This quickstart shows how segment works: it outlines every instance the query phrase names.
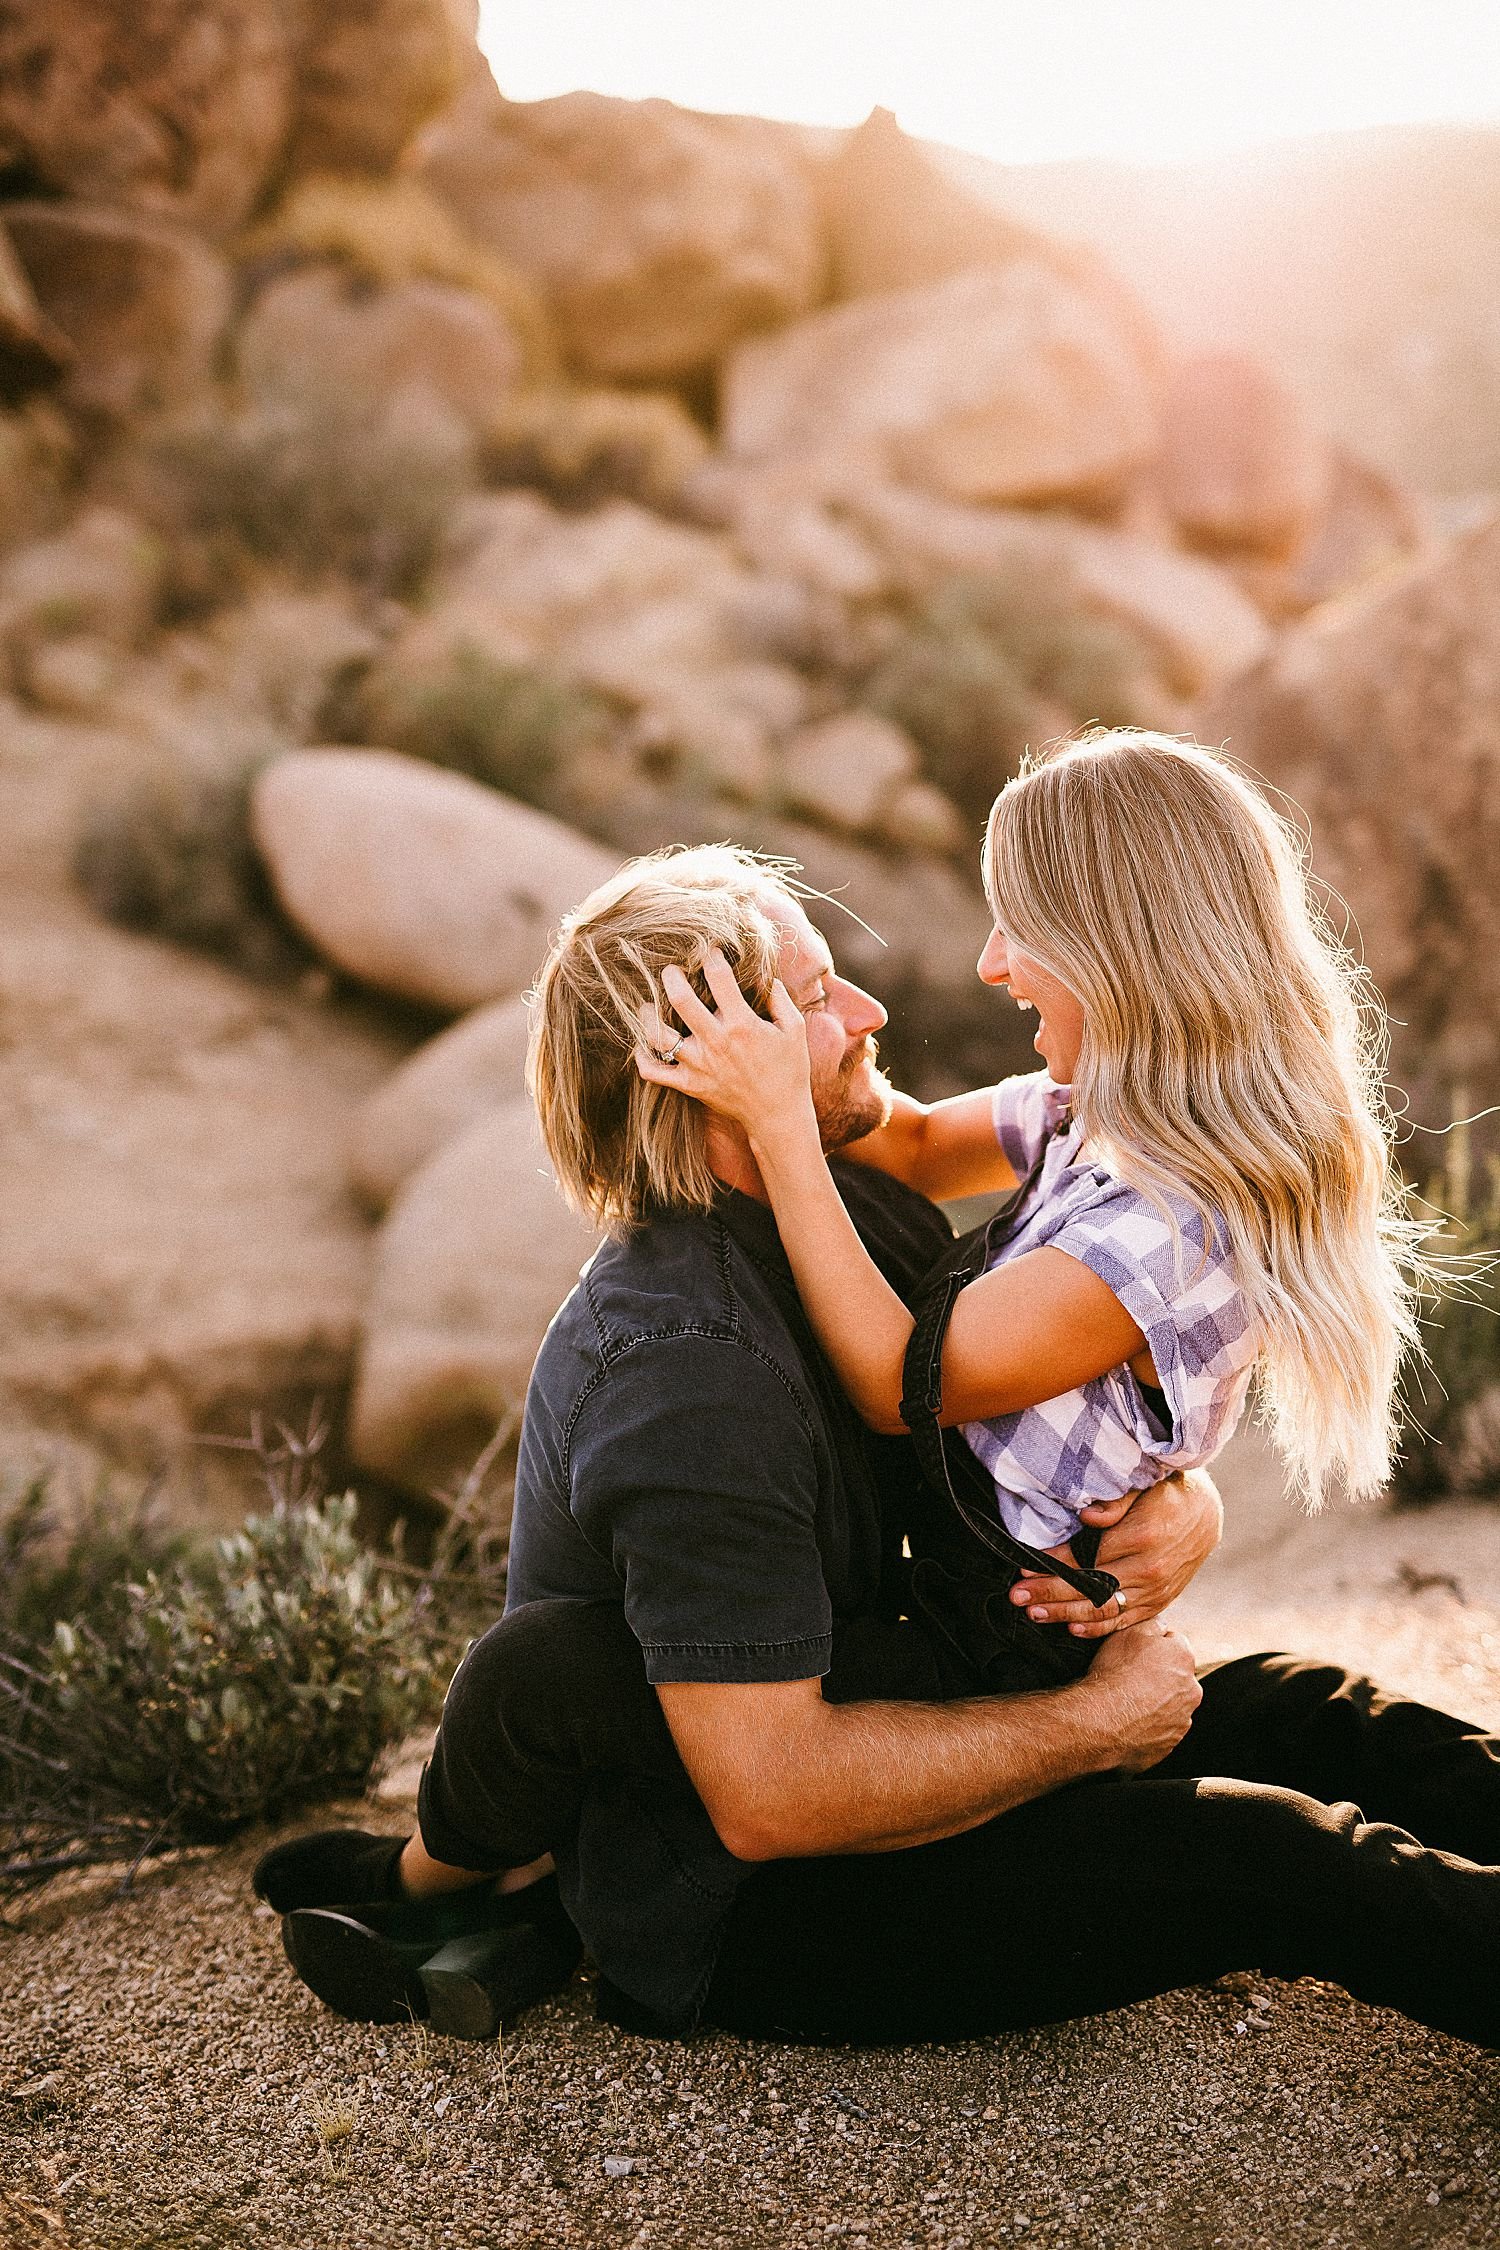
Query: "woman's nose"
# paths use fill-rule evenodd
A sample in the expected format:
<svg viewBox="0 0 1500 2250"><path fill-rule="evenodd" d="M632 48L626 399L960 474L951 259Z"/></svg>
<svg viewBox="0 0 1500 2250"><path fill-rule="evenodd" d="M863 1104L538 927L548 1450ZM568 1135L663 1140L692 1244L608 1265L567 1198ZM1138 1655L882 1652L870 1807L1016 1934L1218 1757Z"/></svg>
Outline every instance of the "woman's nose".
<svg viewBox="0 0 1500 2250"><path fill-rule="evenodd" d="M1007 981L1009 971L1008 954L1005 941L999 930L994 930L982 951L977 966L977 972L980 979L987 984L996 985Z"/></svg>

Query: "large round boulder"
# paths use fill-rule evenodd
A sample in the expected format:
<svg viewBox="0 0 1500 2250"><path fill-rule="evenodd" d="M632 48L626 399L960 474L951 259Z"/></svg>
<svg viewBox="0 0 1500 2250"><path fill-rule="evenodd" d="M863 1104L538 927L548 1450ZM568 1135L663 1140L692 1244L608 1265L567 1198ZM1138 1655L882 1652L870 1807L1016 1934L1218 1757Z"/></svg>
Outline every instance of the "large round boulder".
<svg viewBox="0 0 1500 2250"><path fill-rule="evenodd" d="M351 1441L354 1457L365 1468L414 1490L436 1491L462 1478L503 1420L518 1413L541 1339L597 1239L565 1205L547 1171L530 1104L522 1097L470 1128L407 1181L379 1235L352 1412Z"/></svg>
<svg viewBox="0 0 1500 2250"><path fill-rule="evenodd" d="M519 996L477 1008L420 1047L364 1105L355 1120L350 1149L350 1176L364 1201L383 1211L408 1178L469 1127L524 1095L529 1013L525 999Z"/></svg>
<svg viewBox="0 0 1500 2250"><path fill-rule="evenodd" d="M1173 369L1166 393L1159 474L1162 499L1173 521L1190 544L1215 552L1237 551L1284 559L1311 540L1326 515L1332 490L1332 451L1295 395L1271 370L1243 354L1215 353L1188 358Z"/></svg>
<svg viewBox="0 0 1500 2250"><path fill-rule="evenodd" d="M1353 914L1350 940L1372 970L1394 1021L1396 1076L1427 1123L1447 1124L1455 1088L1478 1109L1500 1096L1500 517L1360 595L1328 606L1285 634L1270 659L1213 700L1199 716L1198 731L1288 794L1309 820L1314 867Z"/></svg>
<svg viewBox="0 0 1500 2250"><path fill-rule="evenodd" d="M1119 496L1156 449L1155 370L1113 305L1039 255L838 306L738 346L725 365L722 388L723 437L730 453L749 460L841 461L854 470L896 475L956 498L1003 503L1099 502Z"/></svg>
<svg viewBox="0 0 1500 2250"><path fill-rule="evenodd" d="M318 749L288 753L262 768L252 795L252 830L282 907L317 948L341 969L385 991L456 1012L519 991L529 983L563 914L616 868L615 857L549 817L466 778L389 751L366 749Z"/></svg>
<svg viewBox="0 0 1500 2250"><path fill-rule="evenodd" d="M479 86L423 137L423 175L468 228L542 285L557 315L566 351L579 372L608 381L669 381L705 368L745 334L792 318L818 301L823 269L822 243L808 178L788 136L757 120L695 114L659 100L632 102L583 92L530 103L508 102Z"/></svg>
<svg viewBox="0 0 1500 2250"><path fill-rule="evenodd" d="M419 389L432 394L475 434L487 427L526 373L527 343L494 304L472 291L425 277L374 290L338 265L320 263L271 281L257 298L238 334L236 353L240 374L250 392L262 400L332 397L350 405L364 400L377 409L405 390Z"/></svg>
<svg viewBox="0 0 1500 2250"><path fill-rule="evenodd" d="M32 201L8 205L5 224L41 310L66 340L72 357L58 396L86 418L113 424L192 401L210 382L232 304L228 267L207 245L171 222L95 205Z"/></svg>

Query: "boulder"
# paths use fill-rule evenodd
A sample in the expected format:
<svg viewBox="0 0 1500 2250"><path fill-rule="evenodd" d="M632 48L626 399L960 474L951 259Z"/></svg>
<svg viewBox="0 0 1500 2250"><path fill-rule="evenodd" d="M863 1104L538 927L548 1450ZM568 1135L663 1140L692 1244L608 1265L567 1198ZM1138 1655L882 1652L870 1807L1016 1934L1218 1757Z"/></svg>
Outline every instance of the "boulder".
<svg viewBox="0 0 1500 2250"><path fill-rule="evenodd" d="M66 405L93 423L120 424L162 409L184 406L206 390L232 307L228 268L204 243L169 222L96 205L27 202L8 205L5 218L17 255L44 314L66 338L73 358L57 394Z"/></svg>
<svg viewBox="0 0 1500 2250"><path fill-rule="evenodd" d="M13 406L40 387L50 384L59 372L70 364L74 354L67 338L42 311L4 227L0 223L0 402Z"/></svg>
<svg viewBox="0 0 1500 2250"><path fill-rule="evenodd" d="M451 0L319 0L306 16L309 38L299 57L295 121L284 163L290 171L336 170L376 173L388 172L423 125L450 105L476 64L483 67L475 45L472 10Z"/></svg>
<svg viewBox="0 0 1500 2250"><path fill-rule="evenodd" d="M0 169L48 196L84 199L178 219L212 237L231 233L250 213L285 141L293 114L298 49L291 11L266 0L216 0L209 10L198 0L138 0L127 10L115 0L70 0L62 7L9 9L0 15Z"/></svg>
<svg viewBox="0 0 1500 2250"><path fill-rule="evenodd" d="M1476 1109L1500 1097L1500 516L1364 593L1326 607L1286 633L1271 658L1210 702L1199 715L1197 731L1286 793L1310 822L1314 871L1333 887L1336 926L1346 903L1355 921L1349 940L1370 966L1394 1021L1395 1077L1428 1124L1447 1124L1452 1087L1466 1084Z"/></svg>
<svg viewBox="0 0 1500 2250"><path fill-rule="evenodd" d="M1241 354L1211 353L1184 360L1173 369L1166 389L1158 476L1166 511L1189 543L1211 552L1241 551L1283 560L1312 540L1328 510L1332 479L1332 451L1290 388L1264 366Z"/></svg>
<svg viewBox="0 0 1500 2250"><path fill-rule="evenodd" d="M1039 255L826 310L739 346L725 364L721 391L723 440L730 453L751 461L841 462L853 473L894 475L955 498L1016 504L1097 503L1119 496L1156 448L1155 370L1112 306Z"/></svg>
<svg viewBox="0 0 1500 2250"><path fill-rule="evenodd" d="M1339 446L1332 453L1331 488L1322 521L1310 540L1292 557L1282 573L1282 603L1286 610L1303 611L1358 587L1420 555L1431 539L1419 500L1382 471Z"/></svg>
<svg viewBox="0 0 1500 2250"><path fill-rule="evenodd" d="M251 807L253 835L286 913L327 958L351 974L385 991L455 1012L520 991L532 979L559 918L616 868L615 857L550 818L467 779L386 750L319 749L293 752L270 762L257 777Z"/></svg>
<svg viewBox="0 0 1500 2250"><path fill-rule="evenodd" d="M583 515L562 513L535 494L520 491L480 496L458 512L423 609L380 660L368 685L367 710L376 725L466 648L502 664L539 667L649 716L648 733L697 734L719 762L726 727L738 743L782 734L806 717L807 683L779 654L804 638L808 620L807 589L755 574L724 538L688 525L669 523L631 502L617 501Z"/></svg>
<svg viewBox="0 0 1500 2250"><path fill-rule="evenodd" d="M782 793L791 809L809 814L827 827L856 834L874 830L901 787L916 778L918 762L915 746L901 728L871 712L853 711L833 716L801 729L787 744L780 776Z"/></svg>
<svg viewBox="0 0 1500 2250"><path fill-rule="evenodd" d="M1159 360L1162 345L1147 308L1094 250L1024 225L963 185L942 153L904 134L891 111L876 107L860 126L842 135L832 156L816 167L815 180L829 245L829 296L836 302L928 284L953 273L1005 266L1023 259L1038 259L1109 306L1150 363Z"/></svg>
<svg viewBox="0 0 1500 2250"><path fill-rule="evenodd" d="M481 86L426 133L419 149L422 175L470 230L539 283L554 308L569 361L583 375L610 381L671 381L711 365L741 336L792 319L817 301L822 281L822 244L808 176L786 136L758 120L694 114L661 100L634 102L583 92L530 103L507 102Z"/></svg>
<svg viewBox="0 0 1500 2250"><path fill-rule="evenodd" d="M366 1103L356 1118L350 1147L350 1174L357 1191L375 1209L384 1210L405 1182L469 1127L503 1107L512 1106L525 1094L524 1072L529 1026L528 1005L519 996L477 1008L418 1049Z"/></svg>
<svg viewBox="0 0 1500 2250"><path fill-rule="evenodd" d="M40 645L84 636L122 648L140 642L155 620L164 588L165 557L159 544L135 519L112 508L97 506L86 509L64 532L13 551L0 565L0 640L14 665L24 670Z"/></svg>
<svg viewBox="0 0 1500 2250"><path fill-rule="evenodd" d="M0 552L51 531L65 512L67 488L76 459L76 446L64 416L48 399L32 398L16 412L0 411Z"/></svg>
<svg viewBox="0 0 1500 2250"><path fill-rule="evenodd" d="M522 1097L468 1128L406 1182L379 1235L352 1412L351 1447L360 1465L404 1487L431 1492L461 1479L502 1421L519 1413L536 1350L597 1239L564 1205L547 1171L530 1104Z"/></svg>
<svg viewBox="0 0 1500 2250"><path fill-rule="evenodd" d="M1071 578L1081 610L1117 621L1135 633L1154 653L1162 688L1169 697L1200 698L1260 660L1270 644L1270 633L1259 610L1226 573L1205 559L1183 554L1141 536L1051 516L1041 521L1022 512L968 507L890 485L850 487L844 503L883 547L891 570L912 593L928 590L946 578L1034 569ZM1175 723L1181 714L1163 709L1161 718Z"/></svg>
<svg viewBox="0 0 1500 2250"><path fill-rule="evenodd" d="M341 267L320 263L274 279L255 300L237 336L238 371L251 394L263 402L309 398L379 406L413 388L434 395L474 434L484 430L527 372L527 343L490 300L449 283L422 278L375 290Z"/></svg>
<svg viewBox="0 0 1500 2250"><path fill-rule="evenodd" d="M900 785L882 808L876 825L881 838L902 851L951 856L964 850L971 841L970 828L955 804L943 791L922 779L914 779Z"/></svg>

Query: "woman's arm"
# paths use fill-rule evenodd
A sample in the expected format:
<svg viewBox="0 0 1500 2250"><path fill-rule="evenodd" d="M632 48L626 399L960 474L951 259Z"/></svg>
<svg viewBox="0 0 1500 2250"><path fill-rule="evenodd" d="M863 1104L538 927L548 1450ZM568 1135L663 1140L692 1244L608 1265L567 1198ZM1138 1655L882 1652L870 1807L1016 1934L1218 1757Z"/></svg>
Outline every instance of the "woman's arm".
<svg viewBox="0 0 1500 2250"><path fill-rule="evenodd" d="M999 1145L994 1124L994 1088L984 1088L927 1106L904 1094L896 1094L889 1122L868 1136L838 1151L841 1157L884 1171L936 1202L1006 1190L1018 1184L1015 1171Z"/></svg>
<svg viewBox="0 0 1500 2250"><path fill-rule="evenodd" d="M644 1047L636 1058L643 1075L693 1096L741 1125L749 1139L806 1311L844 1386L863 1418L878 1430L900 1433L903 1362L913 1326L911 1314L865 1252L827 1168L813 1104L804 1020L779 983L773 989L769 1022L750 1009L723 957L711 953L704 971L719 1007L710 1010L675 969L664 973L666 995L690 1034L671 1065ZM1041 1249L985 1276L961 1293L945 1347L943 1421L950 1423L1011 1411L1066 1392L1140 1352L1145 1339L1104 1282L1061 1252Z"/></svg>

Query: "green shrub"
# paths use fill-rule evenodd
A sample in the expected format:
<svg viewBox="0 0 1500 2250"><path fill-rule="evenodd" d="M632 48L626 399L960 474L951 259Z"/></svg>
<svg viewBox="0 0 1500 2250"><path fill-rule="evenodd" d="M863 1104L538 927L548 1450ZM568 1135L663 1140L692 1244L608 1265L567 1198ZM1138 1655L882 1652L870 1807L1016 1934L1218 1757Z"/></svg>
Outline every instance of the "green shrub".
<svg viewBox="0 0 1500 2250"><path fill-rule="evenodd" d="M583 751L602 742L609 728L609 710L601 698L540 668L502 662L470 642L417 673L376 683L365 714L378 737L399 750L464 774L548 810L563 807L568 765Z"/></svg>
<svg viewBox="0 0 1500 2250"><path fill-rule="evenodd" d="M1140 724L1158 715L1147 708L1153 676L1149 652L1129 631L1088 612L1068 569L1019 564L1009 571L952 579L924 600L858 691L860 701L903 727L919 745L930 777L970 816L983 819L1002 784L1016 772L1022 751L1057 732L1060 723Z"/></svg>
<svg viewBox="0 0 1500 2250"><path fill-rule="evenodd" d="M74 877L95 909L109 920L215 955L254 975L285 975L309 963L312 953L282 914L250 833L249 800L255 773L282 744L243 754L223 772L169 758L124 782L89 810L74 848Z"/></svg>
<svg viewBox="0 0 1500 2250"><path fill-rule="evenodd" d="M353 1498L279 1506L196 1559L147 1568L86 1615L58 1618L44 1643L11 1630L0 1643L0 1890L42 1880L61 1868L220 1839L250 1821L276 1817L301 1804L362 1789L381 1750L436 1710L454 1655L427 1579L404 1579L355 1539Z"/></svg>
<svg viewBox="0 0 1500 2250"><path fill-rule="evenodd" d="M506 404L484 435L480 456L482 473L492 485L535 487L564 509L587 510L613 498L627 498L654 509L671 511L686 481L709 453L708 440L677 397L663 393L633 393L611 390L538 389L526 392Z"/></svg>
<svg viewBox="0 0 1500 2250"><path fill-rule="evenodd" d="M341 575L372 591L405 596L416 590L432 564L445 523L474 480L473 446L464 428L434 402L398 397L381 418L349 412L320 399L290 397L230 414L219 407L156 431L140 463L141 501L165 526L202 549L188 573L201 600L244 577L246 563L276 563L312 580Z"/></svg>

